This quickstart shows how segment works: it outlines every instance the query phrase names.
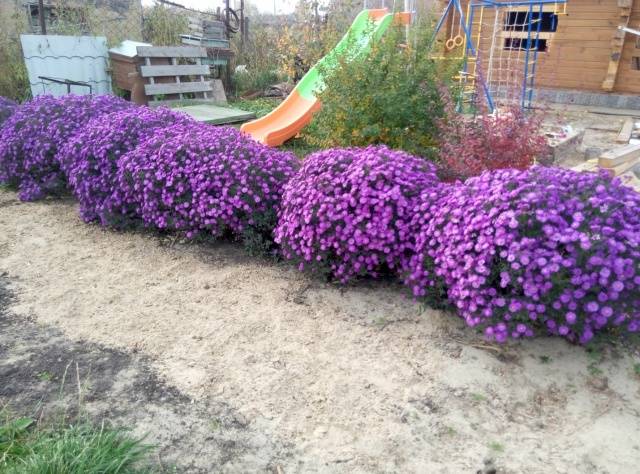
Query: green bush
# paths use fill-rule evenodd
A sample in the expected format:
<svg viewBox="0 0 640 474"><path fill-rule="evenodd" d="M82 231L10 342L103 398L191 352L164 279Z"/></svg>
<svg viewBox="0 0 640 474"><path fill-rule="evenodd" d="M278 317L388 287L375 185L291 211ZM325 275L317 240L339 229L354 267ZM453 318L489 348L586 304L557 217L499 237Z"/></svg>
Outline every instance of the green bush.
<svg viewBox="0 0 640 474"><path fill-rule="evenodd" d="M143 10L143 36L144 40L156 46L169 45L181 45L180 35L188 32L188 21L187 17L174 11L165 8L161 5L156 5Z"/></svg>
<svg viewBox="0 0 640 474"><path fill-rule="evenodd" d="M260 69L249 69L248 67L247 71L240 71L233 74L232 79L234 89L237 97L256 92L261 92L265 90L270 86L283 81L284 77L280 75L274 70L268 69L264 70Z"/></svg>
<svg viewBox="0 0 640 474"><path fill-rule="evenodd" d="M391 27L367 56L341 57L336 67L329 71L324 71L326 88L318 95L322 103L322 108L310 126L303 132L309 143L325 148L340 146L363 146L380 143L426 157L434 157L437 143L437 120L445 114L439 91L439 86L448 84L454 69L451 61L437 61L430 58L432 27L422 24L411 28L408 46L405 42L405 28Z"/></svg>
<svg viewBox="0 0 640 474"><path fill-rule="evenodd" d="M7 14L0 15L0 95L14 100L20 102L27 100L31 95L30 85L20 43L20 34L26 33L26 16L23 11L17 7L13 8L7 5L5 13Z"/></svg>

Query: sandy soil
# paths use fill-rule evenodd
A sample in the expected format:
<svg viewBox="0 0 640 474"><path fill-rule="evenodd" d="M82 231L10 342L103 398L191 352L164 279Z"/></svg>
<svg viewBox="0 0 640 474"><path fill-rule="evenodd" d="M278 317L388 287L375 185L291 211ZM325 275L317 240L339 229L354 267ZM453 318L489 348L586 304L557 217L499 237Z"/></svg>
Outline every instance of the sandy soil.
<svg viewBox="0 0 640 474"><path fill-rule="evenodd" d="M183 449L166 434L180 429L180 416L163 416L154 403L138 403L134 411L142 415L127 418L132 397L104 390L102 404L109 404L152 440L176 445L164 453L187 472L444 472L524 472L633 473L640 462L640 380L632 368L640 359L632 350L614 351L607 347L589 352L558 339L546 338L498 347L488 345L451 314L421 309L405 296L401 287L387 283L364 283L344 290L308 277L287 266L246 258L235 245L185 245L152 235L114 233L80 222L73 201L20 203L12 192L0 191L0 268L16 297L10 304L12 321L32 316L42 331L59 331L60 344L90 344L129 356L131 364L141 356L162 383L177 391L166 403L187 399L205 410L184 415L187 423L210 416L226 443L214 443L199 429L191 433L193 449ZM225 446L235 439L244 448L225 457ZM223 405L226 423L214 422ZM140 377L134 367L129 372L129 379Z"/></svg>

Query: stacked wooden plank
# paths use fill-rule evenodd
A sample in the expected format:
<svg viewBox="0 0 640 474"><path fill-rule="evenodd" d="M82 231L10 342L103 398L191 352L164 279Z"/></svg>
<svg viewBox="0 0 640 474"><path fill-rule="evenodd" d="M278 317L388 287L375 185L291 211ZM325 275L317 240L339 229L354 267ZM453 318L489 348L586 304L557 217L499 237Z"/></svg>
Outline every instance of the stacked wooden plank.
<svg viewBox="0 0 640 474"><path fill-rule="evenodd" d="M631 169L635 166L640 163L640 144L629 144L606 152L601 155L598 160L598 166L609 171L616 176L620 175Z"/></svg>

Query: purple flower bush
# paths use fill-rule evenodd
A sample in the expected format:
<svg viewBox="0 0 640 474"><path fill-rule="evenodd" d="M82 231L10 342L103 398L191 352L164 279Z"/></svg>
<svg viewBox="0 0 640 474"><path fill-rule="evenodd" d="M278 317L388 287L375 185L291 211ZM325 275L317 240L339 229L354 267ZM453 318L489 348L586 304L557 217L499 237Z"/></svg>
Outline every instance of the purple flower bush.
<svg viewBox="0 0 640 474"><path fill-rule="evenodd" d="M18 106L15 102L11 100L4 97L0 96L0 126L14 113Z"/></svg>
<svg viewBox="0 0 640 474"><path fill-rule="evenodd" d="M367 148L332 149L318 152L307 157L300 171L286 187L275 235L285 258L297 260L300 269L306 268L331 275L344 283L357 276L379 276L382 270L396 269L412 252L413 242L410 225L414 206L421 190L433 188L438 183L434 166L425 160L382 146L372 146Z"/></svg>
<svg viewBox="0 0 640 474"><path fill-rule="evenodd" d="M573 341L587 343L597 331L620 326L631 332L640 331L640 194L604 174L583 173L555 168L536 167L526 171L506 170L492 171L437 192L426 191L417 207L413 224L417 231L416 254L411 258L406 281L418 298L442 283L447 289L449 298L468 325L482 327L487 337L499 341L533 335L536 330L563 336Z"/></svg>
<svg viewBox="0 0 640 474"><path fill-rule="evenodd" d="M104 206L110 213L109 218L116 225L120 224L118 213L139 216L146 226L164 230L183 231L189 238L199 235L219 237L227 233L241 239L255 252L268 249L272 244L272 234L284 185L296 173L298 162L294 155L261 145L233 128L195 124L174 126L157 130L153 136L122 157L118 164L118 185Z"/></svg>
<svg viewBox="0 0 640 474"><path fill-rule="evenodd" d="M117 181L118 160L128 152L134 149L139 143L152 136L159 129L175 125L195 125L195 121L186 115L174 112L164 108L152 109L145 107L134 107L102 115L90 121L63 146L58 151L58 160L67 177L69 186L80 203L80 213L83 221L90 222L105 214L104 201L112 195Z"/></svg>
<svg viewBox="0 0 640 474"><path fill-rule="evenodd" d="M66 188L66 179L56 158L58 149L72 137L74 133L86 125L90 119L102 114L131 107L131 104L113 96L82 96L68 95L57 98L45 95L37 97L21 106L3 125L0 135L0 182L18 188L20 199L27 201L37 200L47 196L61 194Z"/></svg>

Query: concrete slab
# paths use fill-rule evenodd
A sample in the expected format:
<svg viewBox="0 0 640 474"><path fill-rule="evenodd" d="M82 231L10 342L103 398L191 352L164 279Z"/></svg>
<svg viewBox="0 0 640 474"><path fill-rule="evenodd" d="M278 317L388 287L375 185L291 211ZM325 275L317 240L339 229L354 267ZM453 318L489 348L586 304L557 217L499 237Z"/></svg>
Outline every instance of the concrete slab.
<svg viewBox="0 0 640 474"><path fill-rule="evenodd" d="M195 120L215 125L227 124L243 122L254 119L255 113L229 107L204 104L199 105L192 105L172 108L176 111L186 113L195 119Z"/></svg>

